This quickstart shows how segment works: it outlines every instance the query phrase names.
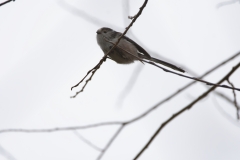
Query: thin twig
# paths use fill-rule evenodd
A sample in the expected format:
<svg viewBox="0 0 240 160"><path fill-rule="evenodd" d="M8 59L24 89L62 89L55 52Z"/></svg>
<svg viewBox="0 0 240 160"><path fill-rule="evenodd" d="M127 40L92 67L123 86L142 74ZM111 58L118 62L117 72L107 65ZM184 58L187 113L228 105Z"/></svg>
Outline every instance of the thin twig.
<svg viewBox="0 0 240 160"><path fill-rule="evenodd" d="M188 76L172 71L162 67L152 62L144 60L141 60L144 62L152 65L162 69L163 71L167 72L183 77L197 81L204 83L207 85L219 87L224 88L235 90L240 91L240 89L238 88L231 87L226 85L222 85L216 84L200 79L193 77Z"/></svg>
<svg viewBox="0 0 240 160"><path fill-rule="evenodd" d="M0 3L0 6L4 5L12 1L14 2L16 0L9 0L7 1L6 1L2 3Z"/></svg>
<svg viewBox="0 0 240 160"><path fill-rule="evenodd" d="M240 107L239 107L237 102L235 90L232 90L233 93L234 103L236 110L236 114L238 121L240 118L239 113ZM234 86L234 84L229 81L231 80L227 79L227 81L233 88Z"/></svg>
<svg viewBox="0 0 240 160"><path fill-rule="evenodd" d="M109 53L115 49L115 48L118 44L122 38L127 32L133 24L141 14L146 5L148 1L149 0L145 0L143 4L140 8L138 13L137 13L135 17L131 22L127 28L126 26L126 28L122 35L120 36L115 44L108 52L108 53L104 55L97 65L89 71L88 72L86 76L77 84L75 86L71 87L71 90L79 85L87 76L90 72L92 72L92 76L86 81L86 83L82 89L83 90L91 79L96 71L99 69L102 64L106 59ZM73 97L73 98L77 96L75 95L71 97Z"/></svg>
<svg viewBox="0 0 240 160"><path fill-rule="evenodd" d="M160 126L150 139L146 144L135 157L134 160L138 159L148 147L153 141L162 129L174 119L180 115L187 110L191 109L196 103L205 97L216 88L217 88L217 85L212 86L211 88L201 95L195 100L191 103L176 113L174 114L168 119L163 123ZM237 64L237 65L233 67L231 71L220 80L217 84L220 84L226 80L240 67L240 63Z"/></svg>
<svg viewBox="0 0 240 160"><path fill-rule="evenodd" d="M44 133L60 131L66 131L79 130L93 128L102 126L117 125L122 125L123 122L119 122L115 121L117 122L106 122L93 124L81 126L64 127L51 128L47 129L6 129L0 130L0 134L3 133L15 132L30 133Z"/></svg>
<svg viewBox="0 0 240 160"><path fill-rule="evenodd" d="M89 79L86 80L84 85L81 90L75 93L75 95L70 97L71 98L75 98L79 93L83 92L85 88L89 81L91 81L92 78L97 70L98 69L100 68L100 64L99 66L95 66L97 67L93 70L94 69L90 70L91 72L91 77L90 75ZM81 83L90 72L87 73L87 74L77 85Z"/></svg>
<svg viewBox="0 0 240 160"><path fill-rule="evenodd" d="M116 132L109 141L100 154L97 158L97 160L100 160L103 156L109 147L120 133L124 127L126 125L122 124Z"/></svg>
<svg viewBox="0 0 240 160"><path fill-rule="evenodd" d="M85 143L94 149L100 152L104 151L102 149L98 147L94 144L85 138L79 133L75 130L72 132L80 139Z"/></svg>

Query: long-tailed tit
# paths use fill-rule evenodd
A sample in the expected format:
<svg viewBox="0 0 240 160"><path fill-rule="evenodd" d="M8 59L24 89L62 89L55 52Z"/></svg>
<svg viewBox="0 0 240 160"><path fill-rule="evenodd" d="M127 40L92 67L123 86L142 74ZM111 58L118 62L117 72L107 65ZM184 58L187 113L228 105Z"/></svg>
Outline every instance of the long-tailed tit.
<svg viewBox="0 0 240 160"><path fill-rule="evenodd" d="M111 59L120 64L127 64L132 63L137 60L141 61L141 60L145 59L151 61L161 64L170 68L181 72L185 72L184 70L174 65L169 63L152 57L139 45L135 42L129 38L125 36L124 35L116 47L108 55ZM98 44L101 48L105 54L109 53L108 52L114 45L122 34L123 33L118 32L106 27L104 27L97 30L97 40Z"/></svg>

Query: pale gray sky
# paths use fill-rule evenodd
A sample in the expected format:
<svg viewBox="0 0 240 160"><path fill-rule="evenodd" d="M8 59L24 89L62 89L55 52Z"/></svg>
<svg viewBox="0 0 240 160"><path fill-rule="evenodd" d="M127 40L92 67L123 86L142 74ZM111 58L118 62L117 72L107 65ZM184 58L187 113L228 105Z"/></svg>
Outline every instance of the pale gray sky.
<svg viewBox="0 0 240 160"><path fill-rule="evenodd" d="M126 0L43 0L39 1L25 0L18 0L0 7L0 129L17 128L36 129L83 125L106 121L129 120L142 113L190 81L184 78L169 74L152 66L145 64L131 90L119 106L118 100L132 75L142 63L119 65L109 60L102 65L84 91L75 99L68 98L82 87L75 88L71 93L70 88L74 85L99 61L103 54L96 42L96 30L105 26L123 32L130 20L126 19L128 14ZM150 54L166 58L182 66L186 66L200 75L223 60L240 51L240 3L221 3L229 1L219 0L163 0L161 1L149 1L142 14L133 26L129 35L134 40L145 47ZM236 114L234 107L212 94L210 96L197 104L192 109L178 117L164 129L141 157L140 160L193 160L238 160L240 156L240 123L231 121L225 117L227 112L234 119ZM88 146L71 131L66 132L42 133L10 133L0 134L0 146L17 160L95 160L99 152ZM130 160L135 156L162 122L189 103L206 90L205 86L198 83L141 120L126 127L103 157L104 160ZM81 135L102 149L117 128L111 126L78 131ZM234 65L240 61L239 57L204 79L215 83L222 78ZM136 14L143 1L129 0L129 14L132 16ZM240 69L230 79L239 89ZM225 89L216 89L224 93L232 98L232 91ZM6 156L0 151L0 160L8 160ZM228 4L220 7L216 8L220 4ZM238 100L240 104L240 96L238 91Z"/></svg>

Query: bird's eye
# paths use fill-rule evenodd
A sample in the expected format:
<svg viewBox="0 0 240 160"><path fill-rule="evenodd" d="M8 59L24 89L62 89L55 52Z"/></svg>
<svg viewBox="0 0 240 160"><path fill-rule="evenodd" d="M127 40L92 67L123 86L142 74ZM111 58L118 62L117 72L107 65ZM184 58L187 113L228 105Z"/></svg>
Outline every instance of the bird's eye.
<svg viewBox="0 0 240 160"><path fill-rule="evenodd" d="M103 32L106 33L107 33L105 29Z"/></svg>

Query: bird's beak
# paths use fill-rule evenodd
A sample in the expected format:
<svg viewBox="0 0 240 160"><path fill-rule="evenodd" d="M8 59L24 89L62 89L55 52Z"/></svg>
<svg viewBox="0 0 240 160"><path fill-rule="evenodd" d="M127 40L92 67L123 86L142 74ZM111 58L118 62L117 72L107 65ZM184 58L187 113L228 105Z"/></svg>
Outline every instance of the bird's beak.
<svg viewBox="0 0 240 160"><path fill-rule="evenodd" d="M100 34L100 29L98 29L96 33L99 34Z"/></svg>

